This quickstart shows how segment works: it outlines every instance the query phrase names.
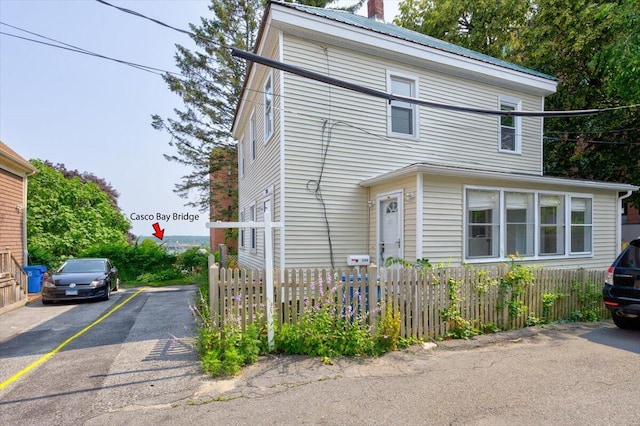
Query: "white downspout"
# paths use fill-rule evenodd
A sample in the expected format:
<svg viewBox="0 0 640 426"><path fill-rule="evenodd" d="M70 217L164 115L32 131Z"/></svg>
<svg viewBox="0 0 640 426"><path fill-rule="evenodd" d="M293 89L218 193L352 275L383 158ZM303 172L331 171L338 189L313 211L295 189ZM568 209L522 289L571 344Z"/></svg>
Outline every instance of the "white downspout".
<svg viewBox="0 0 640 426"><path fill-rule="evenodd" d="M616 223L617 221L616 250L616 256L619 255L622 250L621 243L622 245L622 238L621 234L622 228L622 211L623 213L622 201L632 195L633 190L628 190L625 195L618 195Z"/></svg>

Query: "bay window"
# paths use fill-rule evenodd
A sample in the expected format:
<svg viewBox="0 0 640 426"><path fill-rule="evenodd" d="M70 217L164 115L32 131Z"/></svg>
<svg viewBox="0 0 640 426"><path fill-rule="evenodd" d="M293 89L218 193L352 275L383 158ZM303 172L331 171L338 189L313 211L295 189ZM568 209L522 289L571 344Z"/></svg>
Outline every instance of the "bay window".
<svg viewBox="0 0 640 426"><path fill-rule="evenodd" d="M512 190L493 188L466 188L465 215L465 258L471 260L492 259L507 259L511 256L534 258L541 257L563 257L571 255L591 255L593 251L593 199L587 194L570 194Z"/></svg>

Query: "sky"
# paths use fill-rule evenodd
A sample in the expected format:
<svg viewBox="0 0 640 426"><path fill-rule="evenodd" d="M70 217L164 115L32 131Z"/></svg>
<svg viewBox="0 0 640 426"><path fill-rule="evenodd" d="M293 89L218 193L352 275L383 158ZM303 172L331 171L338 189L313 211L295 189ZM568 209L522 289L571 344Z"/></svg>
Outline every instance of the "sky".
<svg viewBox="0 0 640 426"><path fill-rule="evenodd" d="M167 235L208 235L208 213L184 205L186 201L173 192L174 186L190 169L164 159L163 154L173 155L169 134L151 128L151 116L174 117L173 109L183 109L179 97L170 91L160 76L117 63L0 34L0 140L26 159L38 159L64 164L66 168L89 172L107 181L120 193L119 206L128 218L146 214L146 219L131 220L133 234L150 236L154 231L152 224L158 222ZM179 71L174 64L175 44L195 48L189 36L91 0L0 0L0 32L51 42L8 26L16 27L106 56L174 72ZM182 29L188 29L188 24L200 22L200 16L209 16L209 0L107 0L112 4L130 9ZM385 17L390 23L400 1L385 0ZM173 220L174 214L184 217L199 215L199 220ZM158 220L158 214L172 216L169 220ZM338 4L353 4L352 0L340 0ZM358 13L366 15L366 4Z"/></svg>

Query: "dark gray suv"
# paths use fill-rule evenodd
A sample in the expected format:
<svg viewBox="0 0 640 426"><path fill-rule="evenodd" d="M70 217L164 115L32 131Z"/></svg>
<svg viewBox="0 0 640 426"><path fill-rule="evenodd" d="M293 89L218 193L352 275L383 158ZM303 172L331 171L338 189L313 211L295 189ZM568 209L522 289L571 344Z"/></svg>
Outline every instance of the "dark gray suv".
<svg viewBox="0 0 640 426"><path fill-rule="evenodd" d="M603 290L603 296L605 307L611 311L614 323L619 327L624 329L633 328L640 328L640 237L630 242L626 249L621 253L609 269L608 269Z"/></svg>

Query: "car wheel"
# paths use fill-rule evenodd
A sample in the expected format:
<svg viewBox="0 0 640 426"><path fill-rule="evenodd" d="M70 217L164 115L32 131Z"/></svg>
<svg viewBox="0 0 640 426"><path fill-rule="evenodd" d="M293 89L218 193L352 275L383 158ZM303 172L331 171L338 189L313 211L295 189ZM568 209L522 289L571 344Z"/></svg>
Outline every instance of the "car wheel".
<svg viewBox="0 0 640 426"><path fill-rule="evenodd" d="M614 324L618 327L622 329L630 329L638 326L639 322L640 323L637 319L620 316L614 313L612 317Z"/></svg>
<svg viewBox="0 0 640 426"><path fill-rule="evenodd" d="M45 305L52 305L53 303L53 301L49 300L42 299L42 304Z"/></svg>
<svg viewBox="0 0 640 426"><path fill-rule="evenodd" d="M111 286L110 284L106 286L106 293L104 297L101 299L104 301L108 301L110 299L111 291Z"/></svg>

